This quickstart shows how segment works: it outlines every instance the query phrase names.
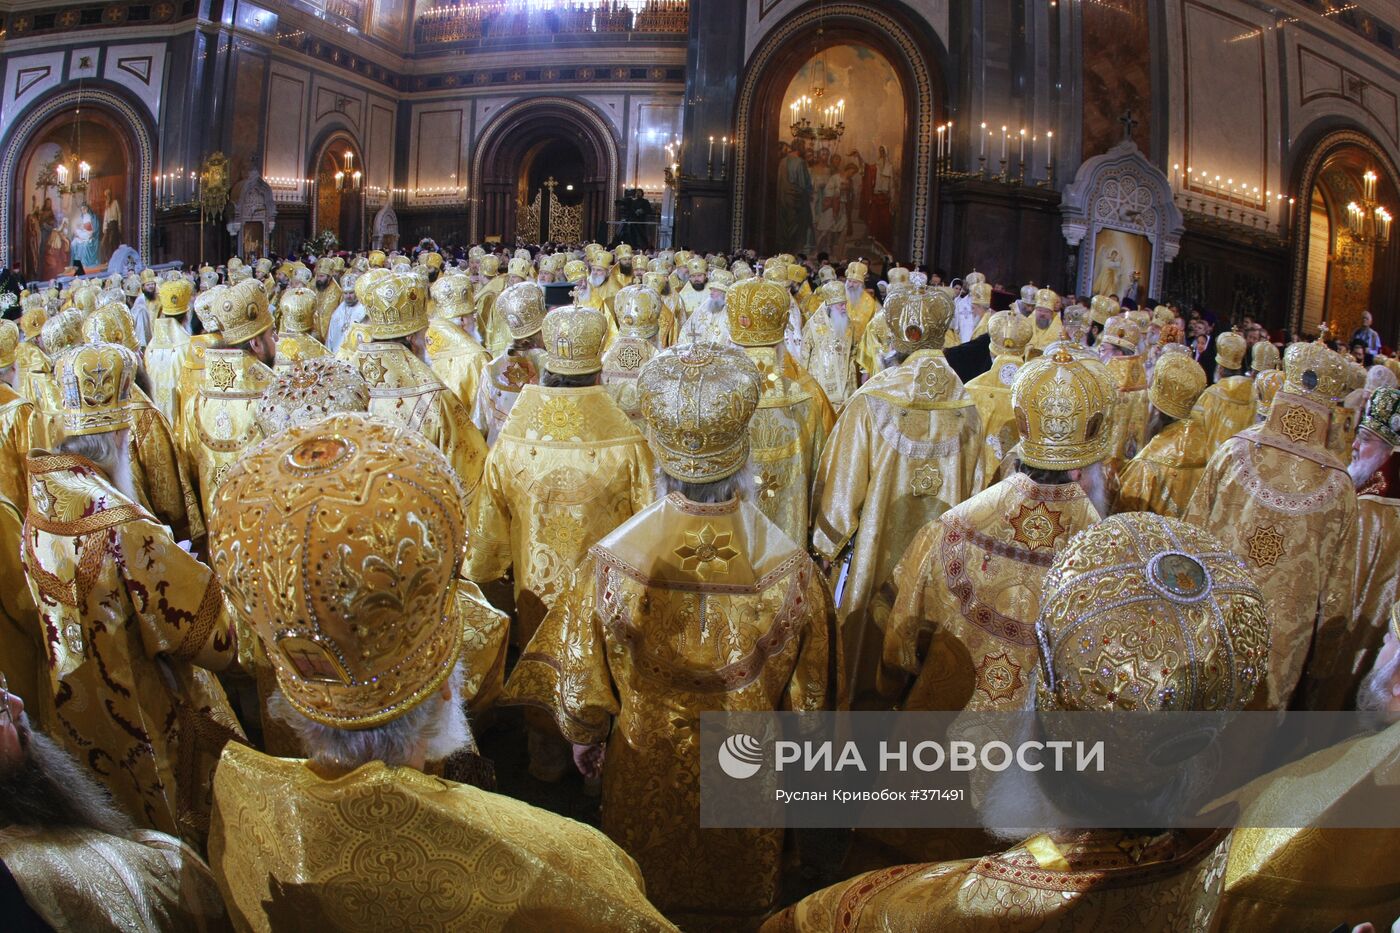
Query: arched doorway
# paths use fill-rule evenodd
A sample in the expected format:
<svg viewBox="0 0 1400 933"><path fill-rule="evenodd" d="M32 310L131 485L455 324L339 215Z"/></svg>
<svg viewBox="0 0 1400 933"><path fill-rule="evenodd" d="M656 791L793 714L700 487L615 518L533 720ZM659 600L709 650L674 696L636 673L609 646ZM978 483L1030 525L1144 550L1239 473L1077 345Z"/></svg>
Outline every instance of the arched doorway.
<svg viewBox="0 0 1400 933"><path fill-rule="evenodd" d="M796 12L767 35L753 54L739 90L736 121L735 187L732 247L750 246L762 252L829 252L836 258L868 257L879 247L902 259L922 262L928 254L934 219L931 194L933 125L943 115L943 79L932 63L942 54L936 38L896 4L836 3ZM848 97L843 119L847 130L839 140L805 139L790 131L794 116L789 106L825 65L826 103L814 103L807 117L818 125L822 110ZM801 205L804 187L810 202L806 212ZM812 231L803 234L809 211Z"/></svg>
<svg viewBox="0 0 1400 933"><path fill-rule="evenodd" d="M1374 218L1375 209L1387 210L1391 217L1400 217L1400 177L1388 155L1369 137L1353 130L1330 132L1316 144L1301 169L1299 208L1294 217L1294 279L1290 322L1293 328L1314 335L1325 320L1344 343L1361 322L1362 312L1371 311L1374 327L1388 346L1400 343L1400 245L1400 227L1393 229L1388 244L1380 244L1375 223L1353 223L1352 216L1356 211Z"/></svg>
<svg viewBox="0 0 1400 933"><path fill-rule="evenodd" d="M537 98L508 107L485 129L474 160L475 195L472 200L472 238L477 241L499 237L501 242L607 240L618 183L617 144L602 118L583 103L563 98Z"/></svg>
<svg viewBox="0 0 1400 933"><path fill-rule="evenodd" d="M331 137L323 147L315 164L316 194L311 230L313 238L328 230L334 234L342 249L358 249L362 247L363 210L364 165L359 148L350 137L341 134Z"/></svg>
<svg viewBox="0 0 1400 933"><path fill-rule="evenodd" d="M89 103L62 108L44 120L25 142L16 164L12 194L14 210L13 255L29 280L50 280L79 266L87 273L106 271L108 261L120 245L135 242L138 193L142 176L134 140L125 122L105 109Z"/></svg>

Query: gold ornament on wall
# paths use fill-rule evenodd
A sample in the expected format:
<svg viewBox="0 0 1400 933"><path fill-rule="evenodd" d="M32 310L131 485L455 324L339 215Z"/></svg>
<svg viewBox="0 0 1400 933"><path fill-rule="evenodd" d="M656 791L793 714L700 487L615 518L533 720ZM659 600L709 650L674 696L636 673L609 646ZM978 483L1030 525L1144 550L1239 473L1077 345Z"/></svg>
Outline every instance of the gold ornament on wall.
<svg viewBox="0 0 1400 933"><path fill-rule="evenodd" d="M205 214L216 216L220 214L227 203L231 188L230 167L229 160L222 152L216 151L205 158L200 170L200 187L199 198Z"/></svg>

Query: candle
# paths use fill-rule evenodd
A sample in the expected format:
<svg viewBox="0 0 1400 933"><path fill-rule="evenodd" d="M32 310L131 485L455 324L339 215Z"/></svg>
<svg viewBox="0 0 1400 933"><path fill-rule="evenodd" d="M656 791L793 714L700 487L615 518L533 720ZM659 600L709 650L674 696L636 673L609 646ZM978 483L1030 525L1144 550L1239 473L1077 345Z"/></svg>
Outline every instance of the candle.
<svg viewBox="0 0 1400 933"><path fill-rule="evenodd" d="M941 125L937 129L937 162L942 163L944 152L944 137L945 127Z"/></svg>
<svg viewBox="0 0 1400 933"><path fill-rule="evenodd" d="M1047 171L1053 168L1053 131L1047 131Z"/></svg>
<svg viewBox="0 0 1400 933"><path fill-rule="evenodd" d="M1002 143L1001 158L1004 162L1007 157L1007 136L1008 126L1003 125L1001 129L1002 135Z"/></svg>
<svg viewBox="0 0 1400 933"><path fill-rule="evenodd" d="M1027 132L1025 128L1021 128L1019 133L1020 137L1020 153L1019 157L1021 162L1024 163L1025 159L1025 148L1026 134Z"/></svg>
<svg viewBox="0 0 1400 933"><path fill-rule="evenodd" d="M986 138L987 134L983 132L979 134L980 136L980 146L979 157L985 158ZM987 127L987 123L981 122L980 127L981 131L986 131Z"/></svg>
<svg viewBox="0 0 1400 933"><path fill-rule="evenodd" d="M713 147L714 137L710 135L709 140L709 146L708 151L707 160L712 162L713 152Z"/></svg>

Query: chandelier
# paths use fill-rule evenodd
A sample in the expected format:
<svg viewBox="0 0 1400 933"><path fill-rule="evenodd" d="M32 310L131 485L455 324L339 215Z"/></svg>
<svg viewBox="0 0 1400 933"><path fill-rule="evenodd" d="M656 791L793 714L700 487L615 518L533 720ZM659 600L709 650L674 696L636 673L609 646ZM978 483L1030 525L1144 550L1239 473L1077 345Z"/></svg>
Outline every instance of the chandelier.
<svg viewBox="0 0 1400 933"><path fill-rule="evenodd" d="M82 84L80 80L78 91L78 98L70 131L69 156L56 158L43 169L38 180L38 187L54 187L60 196L84 193L89 189L92 166L82 158L81 124Z"/></svg>
<svg viewBox="0 0 1400 933"><path fill-rule="evenodd" d="M1384 249L1388 245L1392 217L1385 207L1381 206L1376 199L1376 185L1378 177L1374 171L1368 170L1363 176L1363 192L1361 202L1351 201L1347 206L1347 227L1353 241L1360 245L1374 245L1378 248Z"/></svg>
<svg viewBox="0 0 1400 933"><path fill-rule="evenodd" d="M810 81L806 91L788 104L790 119L790 131L794 139L836 141L844 135L844 99L833 102L828 98L827 69L823 44L824 27L820 20L813 44L813 56L809 65Z"/></svg>
<svg viewBox="0 0 1400 933"><path fill-rule="evenodd" d="M348 148L343 155L343 169L337 171L334 176L336 191L352 192L361 190L363 178L362 172L353 168L353 154Z"/></svg>

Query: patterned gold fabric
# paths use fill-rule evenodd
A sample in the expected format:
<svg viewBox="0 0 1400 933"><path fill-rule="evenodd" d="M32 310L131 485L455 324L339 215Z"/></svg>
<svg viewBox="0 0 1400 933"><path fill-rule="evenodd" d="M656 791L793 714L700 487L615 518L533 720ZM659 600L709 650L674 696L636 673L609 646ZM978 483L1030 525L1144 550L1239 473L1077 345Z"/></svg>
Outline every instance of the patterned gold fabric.
<svg viewBox="0 0 1400 933"><path fill-rule="evenodd" d="M1042 582L1053 560L1074 535L1101 518L1077 483L1043 487L1019 472L948 511L921 531L896 568L893 584L896 595L885 630L882 653L885 694L909 710L1017 710L1023 708L1036 668L1035 621L1041 609Z"/></svg>
<svg viewBox="0 0 1400 933"><path fill-rule="evenodd" d="M513 566L518 627L515 641L523 647L568 584L573 571L590 547L653 500L653 459L644 437L601 387L555 388L525 385L487 458L481 488L475 503L464 576L483 583L500 578Z"/></svg>
<svg viewBox="0 0 1400 933"><path fill-rule="evenodd" d="M880 933L938 931L977 933L1049 930L1094 933L1107 929L1148 933L1194 933L1209 928L1209 919L1220 897L1228 842L1225 832L1166 832L1155 836L1103 829L1075 837L1037 836L1007 851L980 859L897 866L865 874L812 894L767 922L761 933Z"/></svg>
<svg viewBox="0 0 1400 933"><path fill-rule="evenodd" d="M49 691L46 656L43 644L44 634L33 596L24 582L25 573L21 557L23 515L10 500L0 496L0 579L10 585L0 586L0 655L10 691L25 699L27 716L33 726L46 731L49 725L44 716L46 705L42 699Z"/></svg>
<svg viewBox="0 0 1400 933"><path fill-rule="evenodd" d="M128 443L131 455L132 480L138 495L139 503L149 511L157 521L169 527L175 541L199 541L206 533L198 497L181 457L170 427L164 416L140 388L134 388L130 411L131 427Z"/></svg>
<svg viewBox="0 0 1400 933"><path fill-rule="evenodd" d="M1396 497L1399 490L1390 489L1385 493L1371 492L1363 485L1357 499L1358 532L1356 542L1354 606L1348 651L1353 658L1349 672L1338 672L1343 679L1334 692L1349 707L1361 679L1371 670L1385 634L1391 609L1400 599L1400 497Z"/></svg>
<svg viewBox="0 0 1400 933"><path fill-rule="evenodd" d="M27 508L27 480L25 474L25 459L33 443L31 439L31 424L34 419L35 407L30 401L16 392L7 384L0 382L0 497L8 500L21 511Z"/></svg>
<svg viewBox="0 0 1400 933"><path fill-rule="evenodd" d="M838 331L824 302L812 315L803 327L799 363L818 383L834 408L839 412L860 387L862 328L857 328L854 317L850 315L844 327Z"/></svg>
<svg viewBox="0 0 1400 933"><path fill-rule="evenodd" d="M1231 376L1217 382L1205 389L1197 403L1199 410L1198 421L1206 428L1208 449L1212 452L1227 439L1253 424L1255 419L1255 406L1252 378L1245 376Z"/></svg>
<svg viewBox="0 0 1400 933"><path fill-rule="evenodd" d="M684 482L710 483L733 475L745 465L749 454L748 424L756 407L760 391L758 370L746 354L736 346L700 343L669 349L656 357L639 375L638 388L650 442L662 472Z"/></svg>
<svg viewBox="0 0 1400 933"><path fill-rule="evenodd" d="M1077 356L1069 345L1061 344L1051 352L1028 362L1016 375L1012 385L1012 407L1022 439L1021 461L1032 467L1059 471L1080 468L1099 461L1112 452L1113 432L1111 423L1117 399L1116 384L1104 365L1086 353Z"/></svg>
<svg viewBox="0 0 1400 933"><path fill-rule="evenodd" d="M172 425L176 423L177 401L176 397L180 368L180 350L190 342L190 335L181 320L162 316L152 320L152 335L145 349L144 360L145 369L150 382L152 398L157 407Z"/></svg>
<svg viewBox="0 0 1400 933"><path fill-rule="evenodd" d="M606 743L602 806L604 831L638 861L651 900L684 929L744 930L773 906L778 893L783 831L762 829L718 832L699 829L699 713L712 710L826 709L834 703L839 652L830 597L810 558L746 501L699 505L673 494L647 508L598 543L580 565L570 588L541 625L507 683L507 699L548 709L566 740L580 744Z"/></svg>
<svg viewBox="0 0 1400 933"><path fill-rule="evenodd" d="M1027 348L1026 355L1028 360L1043 354L1047 346L1063 338L1063 325L1058 313L1056 313L1046 328L1040 328L1033 314L1030 319L1032 323L1032 336Z"/></svg>
<svg viewBox="0 0 1400 933"><path fill-rule="evenodd" d="M991 482L1004 458L1020 440L1019 430L1011 402L1012 386L1023 364L1021 355L1017 353L996 356L990 369L967 382L965 388L977 408L983 432L981 455L984 482Z"/></svg>
<svg viewBox="0 0 1400 933"><path fill-rule="evenodd" d="M446 318L436 318L430 322L426 338L428 363L433 372L469 412L475 406L485 371L491 360L490 355L483 346L454 321Z"/></svg>
<svg viewBox="0 0 1400 933"><path fill-rule="evenodd" d="M198 489L200 504L206 516L212 504L214 492L226 473L244 452L262 439L262 433L256 422L256 409L264 391L275 378L274 372L242 348L204 350L200 384L190 400L184 445L193 466L193 478Z"/></svg>
<svg viewBox="0 0 1400 933"><path fill-rule="evenodd" d="M492 360L484 370L471 416L474 424L484 436L488 445L493 445L523 387L530 384L538 384L543 370L545 355L543 349L531 349L521 352L502 352Z"/></svg>
<svg viewBox="0 0 1400 933"><path fill-rule="evenodd" d="M1109 469L1114 472L1121 471L1122 466L1132 459L1145 444L1149 411L1148 382L1141 355L1115 357L1106 361L1106 366L1118 390L1118 395L1111 419L1112 438L1108 459Z"/></svg>
<svg viewBox="0 0 1400 933"><path fill-rule="evenodd" d="M602 357L603 368L601 380L609 395L622 411L640 428L644 430L645 422L641 412L641 401L636 381L641 370L660 350L655 338L649 339L637 336L628 336L624 334L612 343Z"/></svg>
<svg viewBox="0 0 1400 933"><path fill-rule="evenodd" d="M129 404L138 358L135 353L118 344L98 343L71 347L59 353L54 360L54 375L58 384L63 412L63 432L65 436L74 437L120 430L130 425Z"/></svg>
<svg viewBox="0 0 1400 933"><path fill-rule="evenodd" d="M1181 518L1213 450L1209 443L1207 430L1195 414L1185 420L1174 422L1161 430L1120 472L1118 497L1113 508L1115 512L1146 511L1173 518Z"/></svg>
<svg viewBox="0 0 1400 933"><path fill-rule="evenodd" d="M370 386L370 414L409 427L424 436L446 456L461 484L466 503L470 502L480 478L486 455L486 443L472 422L467 410L426 364L400 342L371 342L359 345L351 361Z"/></svg>
<svg viewBox="0 0 1400 933"><path fill-rule="evenodd" d="M160 931L164 933L229 929L225 910L211 871L194 849L167 834L139 830L127 838L83 828L41 829L13 826L0 830L0 861L14 878L28 905L54 930L130 933L134 931Z"/></svg>
<svg viewBox="0 0 1400 933"><path fill-rule="evenodd" d="M851 547L849 570L838 610L851 689L859 693L873 689L883 629L892 599L890 587L896 565L919 530L982 487L981 425L973 402L940 350L924 350L911 355L902 365L881 372L857 392L837 422L825 446L814 489L812 547L827 560L835 561Z"/></svg>
<svg viewBox="0 0 1400 933"><path fill-rule="evenodd" d="M758 406L749 424L750 460L755 488L755 504L766 517L784 531L795 543L802 544L809 540L811 505L810 493L825 442L837 418L818 385L805 373L789 374L779 358L780 349L772 347L755 347L745 350L758 369L761 381Z"/></svg>
<svg viewBox="0 0 1400 933"><path fill-rule="evenodd" d="M265 932L304 928L310 917L329 930L463 931L505 933L551 930L585 933L637 933L674 930L645 899L636 864L597 830L517 801L404 768L371 763L344 775L320 775L307 762L271 758L246 748L229 748L215 775L216 808L210 843L210 863L237 929Z"/></svg>
<svg viewBox="0 0 1400 933"><path fill-rule="evenodd" d="M1214 451L1185 511L1184 519L1212 532L1244 560L1269 602L1273 631L1268 677L1270 707L1283 708L1304 676L1303 663L1311 651L1313 670L1305 673L1313 679L1339 685L1340 645L1352 619L1357 516L1355 491L1343 465L1325 449L1331 406L1314 399L1280 389L1265 423L1242 430ZM1336 695L1309 700L1310 708L1342 708Z"/></svg>
<svg viewBox="0 0 1400 933"><path fill-rule="evenodd" d="M892 348L892 335L888 320L883 309L873 316L863 332L858 351L858 366L867 376L871 376L885 368L883 361Z"/></svg>
<svg viewBox="0 0 1400 933"><path fill-rule="evenodd" d="M121 494L96 467L81 458L36 451L29 457L30 502L24 528L24 566L45 630L49 690L38 699L53 733L112 795L117 805L140 825L177 835L201 848L208 819L212 770L224 741L242 738L214 671L232 661L234 646L219 587L210 570L176 545L166 530L138 505Z"/></svg>

